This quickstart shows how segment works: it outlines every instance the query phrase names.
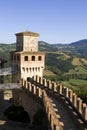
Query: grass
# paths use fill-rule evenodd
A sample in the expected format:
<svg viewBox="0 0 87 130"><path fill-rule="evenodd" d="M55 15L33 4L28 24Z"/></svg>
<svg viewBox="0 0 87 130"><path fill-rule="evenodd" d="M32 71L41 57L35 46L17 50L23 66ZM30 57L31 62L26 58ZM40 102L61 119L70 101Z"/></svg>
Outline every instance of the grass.
<svg viewBox="0 0 87 130"><path fill-rule="evenodd" d="M70 79L69 82L69 84L75 87L76 86L81 87L85 87L86 86L87 88L87 81L86 80L76 79Z"/></svg>
<svg viewBox="0 0 87 130"><path fill-rule="evenodd" d="M72 64L75 65L81 65L81 63L79 59L80 58L73 58Z"/></svg>
<svg viewBox="0 0 87 130"><path fill-rule="evenodd" d="M50 70L46 70L48 69L44 70L44 76L55 76L55 74Z"/></svg>
<svg viewBox="0 0 87 130"><path fill-rule="evenodd" d="M83 64L86 64L87 66L87 60L82 58L81 61L85 63Z"/></svg>
<svg viewBox="0 0 87 130"><path fill-rule="evenodd" d="M79 74L87 74L87 70L81 66L78 66Z"/></svg>
<svg viewBox="0 0 87 130"><path fill-rule="evenodd" d="M77 66L73 69L70 69L68 73L66 74L87 74L87 70L82 66Z"/></svg>
<svg viewBox="0 0 87 130"><path fill-rule="evenodd" d="M72 64L75 65L80 65L84 64L87 65L87 60L83 58L79 58L75 57L76 58L73 58Z"/></svg>
<svg viewBox="0 0 87 130"><path fill-rule="evenodd" d="M82 88L83 89L87 89L87 81L86 80L76 79L71 79L68 81L64 81L62 82L64 86L65 85L67 87L75 89Z"/></svg>
<svg viewBox="0 0 87 130"><path fill-rule="evenodd" d="M78 90L78 87L77 86L73 86L67 81L63 81L62 84L67 87L71 89L75 92L79 91Z"/></svg>
<svg viewBox="0 0 87 130"><path fill-rule="evenodd" d="M87 81L86 80L74 79L70 79L69 81L65 82L63 82L63 86L64 84L65 86L70 88L79 96L80 96L81 99L86 103L87 103Z"/></svg>
<svg viewBox="0 0 87 130"><path fill-rule="evenodd" d="M61 55L56 58L59 59L66 60L70 58L70 56L62 52L57 52L55 53Z"/></svg>
<svg viewBox="0 0 87 130"><path fill-rule="evenodd" d="M4 83L11 83L12 81L12 75L8 75L4 76Z"/></svg>
<svg viewBox="0 0 87 130"><path fill-rule="evenodd" d="M47 53L57 54L57 56L58 54L57 59L66 60L70 58L70 56L62 52L58 51L56 52L49 52Z"/></svg>

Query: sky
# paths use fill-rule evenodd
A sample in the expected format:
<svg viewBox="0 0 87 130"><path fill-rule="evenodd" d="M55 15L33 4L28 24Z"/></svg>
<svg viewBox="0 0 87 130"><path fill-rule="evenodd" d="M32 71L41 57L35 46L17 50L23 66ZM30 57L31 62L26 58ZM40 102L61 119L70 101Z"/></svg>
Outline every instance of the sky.
<svg viewBox="0 0 87 130"><path fill-rule="evenodd" d="M22 32L27 30L38 33L40 34L39 39L39 41L43 41L47 42L51 44L60 43L69 43L83 39L87 39L87 0L0 0L0 43L15 43L16 41L15 33L17 33Z"/></svg>

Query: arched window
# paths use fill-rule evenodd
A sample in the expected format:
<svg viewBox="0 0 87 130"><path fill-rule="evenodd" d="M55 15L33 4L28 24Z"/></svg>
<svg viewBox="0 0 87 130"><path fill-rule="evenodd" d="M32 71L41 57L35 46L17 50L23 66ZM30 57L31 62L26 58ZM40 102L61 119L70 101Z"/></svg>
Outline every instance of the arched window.
<svg viewBox="0 0 87 130"><path fill-rule="evenodd" d="M32 61L35 61L35 56L32 56Z"/></svg>
<svg viewBox="0 0 87 130"><path fill-rule="evenodd" d="M34 73L34 68L32 68L32 69Z"/></svg>
<svg viewBox="0 0 87 130"><path fill-rule="evenodd" d="M38 60L41 61L42 59L42 57L40 56L38 56Z"/></svg>
<svg viewBox="0 0 87 130"><path fill-rule="evenodd" d="M28 68L26 68L27 73L28 72Z"/></svg>
<svg viewBox="0 0 87 130"><path fill-rule="evenodd" d="M25 56L24 59L24 61L28 61L28 56Z"/></svg>
<svg viewBox="0 0 87 130"><path fill-rule="evenodd" d="M40 67L38 67L38 71L40 71Z"/></svg>
<svg viewBox="0 0 87 130"><path fill-rule="evenodd" d="M23 72L25 72L25 68L23 66L22 68Z"/></svg>
<svg viewBox="0 0 87 130"><path fill-rule="evenodd" d="M36 73L37 71L37 66L35 69Z"/></svg>

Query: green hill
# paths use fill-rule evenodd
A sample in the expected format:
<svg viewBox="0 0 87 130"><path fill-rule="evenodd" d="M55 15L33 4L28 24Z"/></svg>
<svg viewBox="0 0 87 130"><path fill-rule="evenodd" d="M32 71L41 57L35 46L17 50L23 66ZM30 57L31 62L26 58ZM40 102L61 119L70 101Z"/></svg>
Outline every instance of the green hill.
<svg viewBox="0 0 87 130"><path fill-rule="evenodd" d="M87 46L87 39L82 39L84 40L80 40L69 44L53 44L53 46L57 47L59 51L61 51L65 52L70 55L81 57L87 58L87 48L86 50Z"/></svg>
<svg viewBox="0 0 87 130"><path fill-rule="evenodd" d="M57 47L43 41L39 41L38 43L40 52L41 51L46 51L44 52L51 51L58 51Z"/></svg>

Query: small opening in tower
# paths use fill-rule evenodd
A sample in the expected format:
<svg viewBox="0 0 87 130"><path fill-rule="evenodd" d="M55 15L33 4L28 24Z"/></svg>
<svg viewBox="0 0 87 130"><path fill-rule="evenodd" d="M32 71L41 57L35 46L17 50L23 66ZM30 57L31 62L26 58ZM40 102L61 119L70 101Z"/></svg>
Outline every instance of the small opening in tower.
<svg viewBox="0 0 87 130"><path fill-rule="evenodd" d="M40 56L38 56L38 60L41 61L42 59L42 57Z"/></svg>
<svg viewBox="0 0 87 130"><path fill-rule="evenodd" d="M28 61L28 56L25 56L24 59L26 61Z"/></svg>
<svg viewBox="0 0 87 130"><path fill-rule="evenodd" d="M32 56L32 61L35 61L35 56Z"/></svg>

